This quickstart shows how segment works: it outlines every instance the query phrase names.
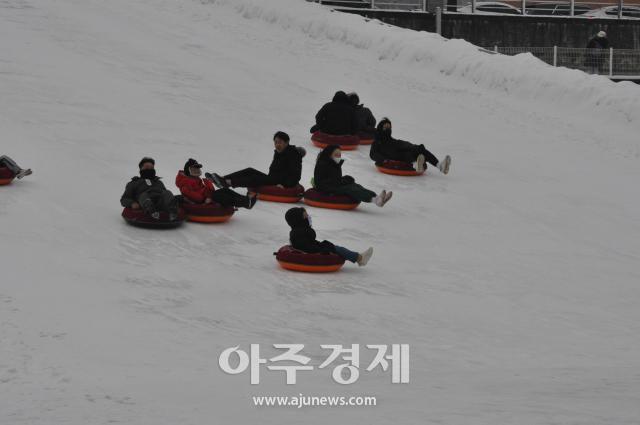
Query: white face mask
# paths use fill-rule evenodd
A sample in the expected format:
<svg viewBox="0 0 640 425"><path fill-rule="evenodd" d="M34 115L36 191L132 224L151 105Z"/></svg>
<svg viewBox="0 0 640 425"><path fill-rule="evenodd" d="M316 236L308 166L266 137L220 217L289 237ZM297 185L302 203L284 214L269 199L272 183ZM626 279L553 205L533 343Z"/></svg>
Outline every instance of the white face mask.
<svg viewBox="0 0 640 425"><path fill-rule="evenodd" d="M339 164L342 160L342 158L340 157L332 157L332 158L334 161L335 162Z"/></svg>

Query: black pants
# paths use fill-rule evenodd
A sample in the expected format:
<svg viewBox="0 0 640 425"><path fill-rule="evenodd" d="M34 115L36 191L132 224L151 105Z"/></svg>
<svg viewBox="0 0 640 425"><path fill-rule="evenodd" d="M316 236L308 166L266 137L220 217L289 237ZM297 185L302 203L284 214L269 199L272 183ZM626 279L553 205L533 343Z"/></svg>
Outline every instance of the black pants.
<svg viewBox="0 0 640 425"><path fill-rule="evenodd" d="M223 206L244 207L245 209L248 205L248 198L228 188L218 189L219 190L214 191L211 197L213 201L222 205Z"/></svg>
<svg viewBox="0 0 640 425"><path fill-rule="evenodd" d="M389 158L390 159L406 162L412 163L416 161L417 157L421 154L425 155L426 162L430 164L435 167L439 162L436 156L426 149L424 145L412 145L406 149L403 149L397 152L397 157Z"/></svg>
<svg viewBox="0 0 640 425"><path fill-rule="evenodd" d="M139 203L146 213L151 214L157 211L163 211L171 213L177 213L178 209L177 201L174 195L170 191L166 190L160 193L155 193L143 192L138 198Z"/></svg>
<svg viewBox="0 0 640 425"><path fill-rule="evenodd" d="M277 182L266 174L253 168L247 168L224 176L224 179L231 180L231 187L255 187L267 185L273 185L278 184Z"/></svg>

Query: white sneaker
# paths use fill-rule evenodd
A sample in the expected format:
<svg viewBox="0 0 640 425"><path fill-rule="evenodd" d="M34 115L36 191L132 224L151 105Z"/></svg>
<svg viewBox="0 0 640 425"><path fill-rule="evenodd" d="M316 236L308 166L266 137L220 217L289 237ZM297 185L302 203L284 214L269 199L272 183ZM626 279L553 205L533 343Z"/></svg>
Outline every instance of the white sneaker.
<svg viewBox="0 0 640 425"><path fill-rule="evenodd" d="M444 174L448 174L450 167L451 161L451 157L448 155L446 155L443 161L439 161L438 165L438 169Z"/></svg>
<svg viewBox="0 0 640 425"><path fill-rule="evenodd" d="M364 266L367 264L371 257L373 253L373 249L374 248L370 247L368 249L359 254L359 258L357 262L358 266Z"/></svg>
<svg viewBox="0 0 640 425"><path fill-rule="evenodd" d="M24 177L32 174L32 170L30 169L21 169L16 175L17 179L21 179Z"/></svg>
<svg viewBox="0 0 640 425"><path fill-rule="evenodd" d="M375 204L379 207L382 207L386 201L385 200L386 196L386 192L384 189L381 193L376 196L373 200Z"/></svg>
<svg viewBox="0 0 640 425"><path fill-rule="evenodd" d="M391 191L389 192L383 191L384 195L383 201L380 207L382 207L392 198L393 194L393 192Z"/></svg>
<svg viewBox="0 0 640 425"><path fill-rule="evenodd" d="M425 157L423 154L419 154L416 160L414 167L417 172L420 173L424 172L425 168Z"/></svg>

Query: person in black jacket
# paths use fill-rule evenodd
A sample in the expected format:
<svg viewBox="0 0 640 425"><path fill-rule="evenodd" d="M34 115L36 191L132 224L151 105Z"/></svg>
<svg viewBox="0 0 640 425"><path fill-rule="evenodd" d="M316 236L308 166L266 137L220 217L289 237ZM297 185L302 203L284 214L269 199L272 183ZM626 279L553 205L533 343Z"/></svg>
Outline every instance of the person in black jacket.
<svg viewBox="0 0 640 425"><path fill-rule="evenodd" d="M347 95L354 109L355 121L355 131L360 137L369 138L374 135L376 128L376 120L370 109L361 104L358 94L354 92Z"/></svg>
<svg viewBox="0 0 640 425"><path fill-rule="evenodd" d="M373 143L370 149L370 158L378 164L380 164L386 160L390 160L401 161L409 163L414 163L414 168L420 172L424 171L426 162L439 169L443 174L448 174L451 162L451 157L447 154L442 162L422 145L417 145L406 141L394 139L391 135L392 133L392 125L390 120L385 117L378 124Z"/></svg>
<svg viewBox="0 0 640 425"><path fill-rule="evenodd" d="M392 192L387 192L384 190L378 194L356 183L354 178L348 175L342 176L342 165L344 161L341 157L341 151L338 145L330 145L323 149L318 156L314 172L314 178L313 183L316 190L327 193L346 195L357 201L369 203L373 202L380 207L384 206L392 196Z"/></svg>
<svg viewBox="0 0 640 425"><path fill-rule="evenodd" d="M144 157L139 163L139 171L140 177L133 177L127 185L120 201L122 206L127 208L136 209L142 208L146 213L156 220L160 218L160 211L168 212L171 220L175 220L178 215L178 203L176 198L171 192L167 190L160 178L156 175L155 162L152 158Z"/></svg>
<svg viewBox="0 0 640 425"><path fill-rule="evenodd" d="M604 31L599 31L595 37L591 38L586 47L588 49L585 59L585 65L589 73L594 74L603 73L604 69L606 52L610 47L610 44Z"/></svg>
<svg viewBox="0 0 640 425"><path fill-rule="evenodd" d="M256 187L270 185L277 185L281 187L291 188L297 186L301 178L302 166L302 159L307 152L303 148L294 146L289 144L290 140L289 135L279 130L273 137L275 149L273 159L268 174L266 174L253 168L248 168L223 176L221 176L215 173L211 174L207 173L206 176L211 178L217 186L221 188L234 187Z"/></svg>
<svg viewBox="0 0 640 425"><path fill-rule="evenodd" d="M316 115L316 124L312 127L311 132L319 131L326 134L335 135L352 135L356 134L355 111L346 93L341 90L335 93L332 101L323 106Z"/></svg>
<svg viewBox="0 0 640 425"><path fill-rule="evenodd" d="M374 249L371 247L361 253L355 252L341 246L337 246L330 242L325 240L321 242L316 240L316 233L312 227L311 218L304 208L300 207L288 209L285 215L285 219L291 228L290 235L290 243L293 248L308 253L320 253L325 254L334 253L351 262L356 263L360 266L365 266L371 257Z"/></svg>

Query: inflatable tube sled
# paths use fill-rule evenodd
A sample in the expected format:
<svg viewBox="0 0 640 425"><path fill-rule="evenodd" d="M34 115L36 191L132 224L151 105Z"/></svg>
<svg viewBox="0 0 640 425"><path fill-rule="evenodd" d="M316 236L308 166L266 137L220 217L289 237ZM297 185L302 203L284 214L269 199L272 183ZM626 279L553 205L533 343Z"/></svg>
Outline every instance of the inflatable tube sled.
<svg viewBox="0 0 640 425"><path fill-rule="evenodd" d="M334 253L329 254L311 253L307 253L294 249L289 244L280 248L278 252L274 254L281 267L287 270L312 273L325 273L338 271L344 265L345 261L342 257Z"/></svg>
<svg viewBox="0 0 640 425"><path fill-rule="evenodd" d="M291 188L282 188L275 185L271 185L267 186L263 186L248 189L249 192L257 194L257 199L264 201L287 203L297 203L302 199L305 190L303 186L299 185Z"/></svg>
<svg viewBox="0 0 640 425"><path fill-rule="evenodd" d="M309 189L304 194L304 203L311 206L322 208L345 210L351 210L357 208L360 203L359 201L355 201L351 198L345 195L330 194L321 192L314 189Z"/></svg>
<svg viewBox="0 0 640 425"><path fill-rule="evenodd" d="M371 145L374 141L374 133L361 132L359 134L358 132L359 144L362 145Z"/></svg>
<svg viewBox="0 0 640 425"><path fill-rule="evenodd" d="M14 173L7 168L5 167L0 167L0 185L7 185L11 183L15 177Z"/></svg>
<svg viewBox="0 0 640 425"><path fill-rule="evenodd" d="M185 219L184 211L180 209L176 220L170 222L168 213L164 212L160 212L160 218L157 220L151 217L141 209L123 208L122 216L127 223L139 227L157 229L166 229L175 228L181 225Z"/></svg>
<svg viewBox="0 0 640 425"><path fill-rule="evenodd" d="M228 221L232 217L235 212L235 207L226 207L216 203L204 204L183 203L182 206L186 215L186 217L189 221L201 223L220 223Z"/></svg>
<svg viewBox="0 0 640 425"><path fill-rule="evenodd" d="M360 143L360 140L358 136L352 135L331 135L317 131L312 134L311 140L314 145L318 147L323 149L330 145L339 145L341 150L356 150Z"/></svg>
<svg viewBox="0 0 640 425"><path fill-rule="evenodd" d="M416 176L421 175L425 172L427 168L425 164L425 171L419 172L414 169L413 164L401 161L389 160L384 160L386 161L376 163L376 166L379 171L386 174L401 176Z"/></svg>

